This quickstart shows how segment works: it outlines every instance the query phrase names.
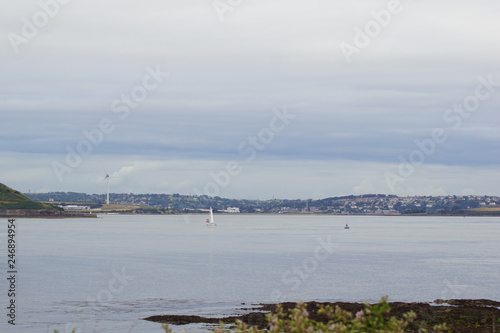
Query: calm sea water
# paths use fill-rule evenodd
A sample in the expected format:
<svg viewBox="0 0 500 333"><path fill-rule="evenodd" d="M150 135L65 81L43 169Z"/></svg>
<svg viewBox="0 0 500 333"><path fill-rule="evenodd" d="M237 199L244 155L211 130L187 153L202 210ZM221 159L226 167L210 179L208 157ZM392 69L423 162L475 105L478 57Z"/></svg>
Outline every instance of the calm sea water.
<svg viewBox="0 0 500 333"><path fill-rule="evenodd" d="M207 316L222 316L243 313L254 304L287 300L364 301L377 301L386 294L393 301L432 301L439 298L487 298L500 301L500 218L315 216L287 215L216 215L217 228L205 228L205 216L130 216L108 215L95 219L46 220L42 219L18 219L16 295L17 311L16 326L7 325L7 284L3 282L1 296L4 312L0 332L70 332L73 328L80 332L162 332L161 325L140 320L146 316L166 314L191 314ZM7 277L6 232L8 223L6 219L0 234L4 256L0 268ZM173 328L199 331L205 328L199 325ZM347 222L349 230L343 229Z"/></svg>

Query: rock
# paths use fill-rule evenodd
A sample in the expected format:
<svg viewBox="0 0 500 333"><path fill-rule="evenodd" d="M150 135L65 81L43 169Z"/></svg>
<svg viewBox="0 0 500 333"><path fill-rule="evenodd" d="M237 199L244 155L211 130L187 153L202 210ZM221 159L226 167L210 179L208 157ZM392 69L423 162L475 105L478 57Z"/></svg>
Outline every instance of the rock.
<svg viewBox="0 0 500 333"><path fill-rule="evenodd" d="M452 332L467 333L492 332L493 326L500 327L500 309L496 308L500 306L500 302L490 300L481 299L477 300L434 300L435 304L448 304L454 306L432 306L428 303L418 303L390 302L391 311L388 317L402 318L405 313L412 311L417 314L417 318L410 326L410 332L417 332L421 329L431 329L435 325L445 323L450 327ZM194 323L200 323L217 324L221 322L232 325L238 319L250 325L256 326L262 329L267 328L266 312L253 312L244 315L219 318L211 318L196 316L172 315L154 316L143 319L156 322L177 325L182 325ZM311 318L318 321L323 321L327 320L326 316L318 314L319 305L327 305L338 306L352 313L356 313L366 307L364 303L356 303L340 302L330 303L308 302L306 306ZM277 304L261 304L259 308L252 309L276 313ZM285 311L295 308L296 303L280 303Z"/></svg>

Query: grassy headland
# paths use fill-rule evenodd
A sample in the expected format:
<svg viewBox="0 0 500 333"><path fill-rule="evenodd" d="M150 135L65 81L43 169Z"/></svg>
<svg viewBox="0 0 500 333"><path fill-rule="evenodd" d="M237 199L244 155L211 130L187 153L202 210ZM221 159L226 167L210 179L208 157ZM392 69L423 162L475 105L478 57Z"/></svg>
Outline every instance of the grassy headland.
<svg viewBox="0 0 500 333"><path fill-rule="evenodd" d="M30 199L21 193L1 183L0 184L0 210L42 210L59 211L63 210L57 207L39 202L34 201Z"/></svg>
<svg viewBox="0 0 500 333"><path fill-rule="evenodd" d="M0 184L0 216L12 218L17 217L24 217L37 218L41 217L50 218L79 217L97 217L93 214L70 213L64 212L63 208L40 202L34 201L21 193L1 183Z"/></svg>

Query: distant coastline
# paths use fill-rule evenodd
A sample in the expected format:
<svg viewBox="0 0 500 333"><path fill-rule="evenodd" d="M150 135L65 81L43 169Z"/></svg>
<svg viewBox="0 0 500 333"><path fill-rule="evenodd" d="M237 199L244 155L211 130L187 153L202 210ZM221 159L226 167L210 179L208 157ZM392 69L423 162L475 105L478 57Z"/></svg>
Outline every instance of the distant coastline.
<svg viewBox="0 0 500 333"><path fill-rule="evenodd" d="M197 195L163 194L110 193L110 205L105 205L106 199L105 194L90 194L71 192L52 192L48 193L24 193L30 199L52 205L57 205L68 211L68 205L84 207L95 213L158 214L186 214L207 213L211 206L215 213L240 214L244 213L299 214L349 215L368 216L398 216L402 215L419 216L500 216L500 197L481 195L413 196L400 197L395 195L375 194L353 195L320 199L269 199L265 200L221 198L217 196Z"/></svg>
<svg viewBox="0 0 500 333"><path fill-rule="evenodd" d="M253 216L266 215L277 216L281 215L286 216L356 216L401 217L407 216L412 217L455 217L459 218L468 217L496 217L500 216L500 213L496 214L476 214L470 213L465 215L457 214L371 214L353 213L349 214L329 213L259 213L240 213L236 214L232 213L221 213L219 212L216 214L228 216L235 215L242 216L249 215ZM205 216L206 212L175 212L166 214L158 213L122 212L99 212L94 215L196 215Z"/></svg>

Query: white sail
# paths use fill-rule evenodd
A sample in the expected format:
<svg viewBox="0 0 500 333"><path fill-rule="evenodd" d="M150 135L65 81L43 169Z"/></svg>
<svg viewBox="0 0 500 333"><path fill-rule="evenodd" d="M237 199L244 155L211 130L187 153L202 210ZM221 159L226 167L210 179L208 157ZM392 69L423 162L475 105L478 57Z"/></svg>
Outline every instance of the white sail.
<svg viewBox="0 0 500 333"><path fill-rule="evenodd" d="M208 220L207 218L207 227L216 227L216 224L214 222L213 211L211 206L210 208L210 216Z"/></svg>

